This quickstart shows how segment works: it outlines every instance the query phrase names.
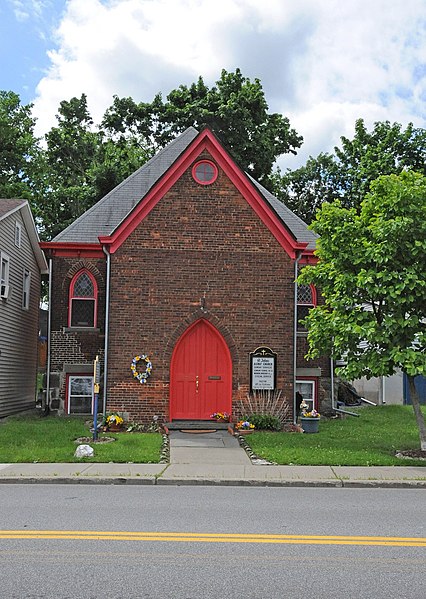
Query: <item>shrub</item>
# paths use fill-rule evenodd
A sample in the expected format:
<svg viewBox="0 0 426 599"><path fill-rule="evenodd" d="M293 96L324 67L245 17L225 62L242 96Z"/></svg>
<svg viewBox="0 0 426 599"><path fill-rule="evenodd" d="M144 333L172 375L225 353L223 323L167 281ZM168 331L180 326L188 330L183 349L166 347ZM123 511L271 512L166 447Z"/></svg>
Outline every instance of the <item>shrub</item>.
<svg viewBox="0 0 426 599"><path fill-rule="evenodd" d="M262 430L279 431L283 428L280 420L278 417L271 414L254 413L249 415L246 419L255 426L256 430Z"/></svg>

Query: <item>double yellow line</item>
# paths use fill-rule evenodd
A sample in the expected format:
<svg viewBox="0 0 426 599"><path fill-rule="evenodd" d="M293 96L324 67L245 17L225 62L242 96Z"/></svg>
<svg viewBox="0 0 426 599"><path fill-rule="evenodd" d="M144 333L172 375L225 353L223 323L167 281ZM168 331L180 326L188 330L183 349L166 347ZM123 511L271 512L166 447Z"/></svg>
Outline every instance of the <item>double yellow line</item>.
<svg viewBox="0 0 426 599"><path fill-rule="evenodd" d="M262 534L218 533L155 532L102 531L18 530L2 530L0 534L0 539L27 539L82 540L102 540L152 542L227 543L283 544L330 545L392 546L397 547L403 546L412 547L426 547L426 538L418 537L353 536L321 535L284 535Z"/></svg>

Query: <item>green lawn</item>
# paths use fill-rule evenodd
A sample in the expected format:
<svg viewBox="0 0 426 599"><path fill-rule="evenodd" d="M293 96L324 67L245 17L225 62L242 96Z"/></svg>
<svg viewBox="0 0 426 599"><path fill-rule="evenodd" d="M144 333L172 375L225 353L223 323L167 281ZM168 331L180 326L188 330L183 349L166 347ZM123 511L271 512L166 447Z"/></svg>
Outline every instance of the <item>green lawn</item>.
<svg viewBox="0 0 426 599"><path fill-rule="evenodd" d="M376 465L426 466L426 462L418 460L404 460L394 457L397 450L420 449L419 434L411 406L380 406L374 407L351 408L350 411L360 413L360 418L347 416L343 419L320 419L320 432L316 434L257 432L245 439L256 454L263 458L278 464L371 466ZM423 411L426 417L426 407L422 407Z"/></svg>
<svg viewBox="0 0 426 599"><path fill-rule="evenodd" d="M50 462L54 463L88 461L86 462L159 463L162 441L162 435L154 433L108 433L99 435L117 438L115 442L100 444L92 444L96 456L80 460L74 457L74 452L77 446L75 440L79 437L91 437L89 426L85 424L88 418L74 417L62 417L50 416L45 418L33 414L11 417L0 421L0 463Z"/></svg>

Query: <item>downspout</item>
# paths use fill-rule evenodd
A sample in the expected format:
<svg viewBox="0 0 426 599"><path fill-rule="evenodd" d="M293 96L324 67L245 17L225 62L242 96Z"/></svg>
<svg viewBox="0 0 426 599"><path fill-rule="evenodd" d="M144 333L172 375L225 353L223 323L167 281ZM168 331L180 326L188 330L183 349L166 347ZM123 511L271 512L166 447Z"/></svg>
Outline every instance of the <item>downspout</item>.
<svg viewBox="0 0 426 599"><path fill-rule="evenodd" d="M46 389L45 410L47 414L50 407L50 384L51 362L51 323L52 301L52 259L50 256L49 261L49 272L48 295L48 320L47 343L47 356L46 379Z"/></svg>
<svg viewBox="0 0 426 599"><path fill-rule="evenodd" d="M110 296L110 272L111 260L109 251L103 245L103 250L106 256L107 263L106 266L106 287L105 310L105 329L104 352L104 362L103 385L103 417L106 418L107 394L107 382L108 360L108 353L109 331L109 318Z"/></svg>
<svg viewBox="0 0 426 599"><path fill-rule="evenodd" d="M294 319L293 342L293 423L295 426L297 422L296 399L296 395L297 351L297 342L298 308L297 300L298 298L298 285L297 281L298 275L298 265L303 252L299 251L298 250L294 264Z"/></svg>

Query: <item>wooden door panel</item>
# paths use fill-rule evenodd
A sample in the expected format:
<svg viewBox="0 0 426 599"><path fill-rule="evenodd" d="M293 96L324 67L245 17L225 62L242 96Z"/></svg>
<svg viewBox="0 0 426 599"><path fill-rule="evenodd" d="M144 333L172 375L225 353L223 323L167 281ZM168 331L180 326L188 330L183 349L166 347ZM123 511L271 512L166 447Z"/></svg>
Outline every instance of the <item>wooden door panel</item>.
<svg viewBox="0 0 426 599"><path fill-rule="evenodd" d="M175 347L171 364L170 417L174 419L208 419L214 411L231 411L232 390L231 385L232 364L228 347L219 332L207 321L200 320L189 328L182 336Z"/></svg>

